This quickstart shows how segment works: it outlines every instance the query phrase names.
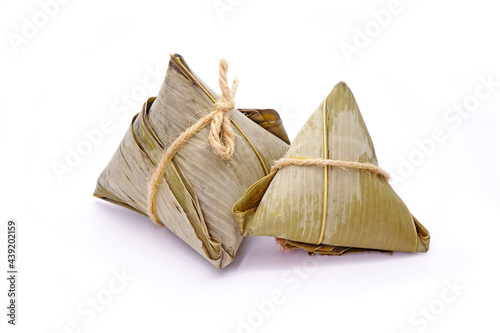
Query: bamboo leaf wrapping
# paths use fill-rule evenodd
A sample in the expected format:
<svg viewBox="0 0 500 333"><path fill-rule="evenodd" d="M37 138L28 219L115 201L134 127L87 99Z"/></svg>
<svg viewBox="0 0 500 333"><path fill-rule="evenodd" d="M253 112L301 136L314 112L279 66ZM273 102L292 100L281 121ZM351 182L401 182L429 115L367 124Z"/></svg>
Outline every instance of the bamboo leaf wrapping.
<svg viewBox="0 0 500 333"><path fill-rule="evenodd" d="M311 253L334 254L375 250L384 251L427 252L430 239L428 232L412 215L404 203L394 191L386 180L364 171L334 167L327 167L327 175L325 175L325 167L292 165L274 172L255 183L235 205L233 210L243 235L266 235L281 239L282 245L287 248L299 247ZM293 141L285 157L320 158L378 164L372 141L353 95L345 83L341 82L336 86L311 116ZM326 219L323 218L323 209L326 209ZM324 237L320 234L324 227Z"/></svg>
<svg viewBox="0 0 500 333"><path fill-rule="evenodd" d="M157 214L163 224L216 267L221 268L232 262L242 239L232 212L232 206L245 192L250 185L267 174L275 160L283 156L288 146L286 142L287 137L276 111L244 109L260 121L254 121L238 110L231 111L231 119L235 138L235 152L230 161L224 161L214 153L208 142L209 126L203 129L182 146L167 169L157 197ZM180 134L204 115L210 112L217 95L204 84L191 70L180 55L172 55L165 79L157 98L150 98L145 104L141 112L135 116L130 127L115 154L99 178L94 195L105 200L121 205L146 215L149 179L164 151Z"/></svg>

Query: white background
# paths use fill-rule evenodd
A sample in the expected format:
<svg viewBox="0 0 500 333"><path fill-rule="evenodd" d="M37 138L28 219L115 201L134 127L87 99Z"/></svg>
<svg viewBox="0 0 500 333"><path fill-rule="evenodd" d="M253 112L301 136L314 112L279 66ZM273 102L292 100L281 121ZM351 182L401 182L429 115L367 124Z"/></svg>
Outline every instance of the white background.
<svg viewBox="0 0 500 333"><path fill-rule="evenodd" d="M498 253L500 181L499 175L500 23L494 1L400 1L395 10L390 1L282 1L246 0L196 1L71 1L48 8L52 15L47 20L39 1L0 1L0 174L1 268L6 272L5 231L9 217L18 221L18 326L6 325L7 281L0 282L1 328L13 332L282 332L435 332L498 331L499 289ZM374 142L380 165L398 177L392 184L417 218L431 231L431 248L427 254L371 254L309 258L303 251L282 252L270 237L247 237L233 264L220 272L167 230L156 227L146 217L91 197L97 178L120 142L133 114L137 113L145 99L156 94L161 82L153 80L150 72L165 73L170 53L181 53L196 74L216 90L219 57L229 60L229 76L241 79L236 101L239 107L274 108L280 111L292 138L334 85L343 79L353 90ZM97 130L104 119L112 128L59 178L53 166L66 163L68 151L85 145L85 132ZM123 271L134 278L120 285L113 276ZM96 297L105 303L94 310L88 304ZM468 104L461 115L451 108ZM281 294L280 302L271 304L274 294ZM488 88L480 81L489 79L495 83ZM131 105L123 109L127 96L131 96ZM357 52L346 56L344 49ZM126 116L116 112L119 106Z"/></svg>

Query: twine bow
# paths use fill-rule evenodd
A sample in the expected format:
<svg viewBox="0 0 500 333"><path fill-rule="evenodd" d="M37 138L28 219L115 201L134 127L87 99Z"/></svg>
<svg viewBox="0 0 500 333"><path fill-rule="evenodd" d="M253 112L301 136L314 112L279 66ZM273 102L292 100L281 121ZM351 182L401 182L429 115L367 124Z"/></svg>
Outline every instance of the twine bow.
<svg viewBox="0 0 500 333"><path fill-rule="evenodd" d="M219 83L222 93L220 97L214 105L214 109L212 119L209 140L215 152L224 159L229 159L232 157L234 150L234 134L230 124L230 112L235 108L234 99L239 81L236 77L233 81L231 90L229 89L227 79L227 69L228 65L226 59L221 59L220 63L219 78Z"/></svg>
<svg viewBox="0 0 500 333"><path fill-rule="evenodd" d="M169 164L175 155L180 149L184 143L206 126L211 122L209 141L214 151L221 157L226 160L230 159L234 152L234 134L230 124L230 112L235 108L234 99L239 81L236 77L233 81L231 90L228 86L227 75L228 64L225 59L221 59L219 66L219 83L222 93L220 97L215 103L211 112L199 120L180 135L170 146L165 152L157 166L150 180L148 194L148 213L153 222L158 225L162 225L156 213L156 207L157 197L162 178Z"/></svg>

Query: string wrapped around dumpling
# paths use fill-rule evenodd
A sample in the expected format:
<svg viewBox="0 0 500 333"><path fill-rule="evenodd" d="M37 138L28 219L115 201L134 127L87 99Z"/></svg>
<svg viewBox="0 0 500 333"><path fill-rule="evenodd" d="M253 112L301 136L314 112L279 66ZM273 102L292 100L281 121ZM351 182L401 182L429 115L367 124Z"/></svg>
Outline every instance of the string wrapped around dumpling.
<svg viewBox="0 0 500 333"><path fill-rule="evenodd" d="M262 110L244 109L244 113L237 110L223 110L230 116L229 121L222 119L222 126L227 126L234 137L234 145L226 158L221 158L211 146L209 141L211 126L199 127L189 139L185 141L169 162L164 164L165 169L158 173L158 165L173 142L201 119L212 113L217 104L218 96L193 73L181 56L176 54L171 57L165 79L158 96L147 101L139 114L135 116L130 127L115 154L98 179L94 195L151 217L155 223L164 225L219 269L231 263L242 240L231 209L234 204L255 181L269 173L273 161L283 156L288 146L288 138L277 113L269 109ZM155 171L159 175L157 185L151 194L150 186L151 178ZM221 144L225 145L226 139L221 136ZM244 115L251 114L256 121Z"/></svg>
<svg viewBox="0 0 500 333"><path fill-rule="evenodd" d="M379 250L383 251L426 252L429 247L430 236L427 230L416 220L388 182L389 175L379 167L372 141L353 95L345 83L341 82L335 86L331 92L312 115L292 142L284 158L277 161L272 173L255 183L235 205L233 209L242 235L263 235L277 237L284 248L302 248L311 254L316 253L337 255L345 253Z"/></svg>

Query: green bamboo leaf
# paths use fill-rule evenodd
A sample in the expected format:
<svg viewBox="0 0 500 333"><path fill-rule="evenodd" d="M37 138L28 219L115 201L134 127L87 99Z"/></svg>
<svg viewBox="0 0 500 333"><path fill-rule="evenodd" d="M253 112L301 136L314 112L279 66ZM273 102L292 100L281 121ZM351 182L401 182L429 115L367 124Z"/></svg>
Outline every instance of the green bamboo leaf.
<svg viewBox="0 0 500 333"><path fill-rule="evenodd" d="M161 222L219 269L232 262L242 239L232 213L232 207L250 185L267 174L275 160L283 156L288 146L283 138L287 138L278 115L275 111L252 112L254 120L236 109L231 114L231 121L235 135L235 153L228 163L214 153L208 142L209 127L204 128L182 146L167 169L157 197L157 214ZM166 148L184 131L211 110L217 95L211 90L194 74L181 56L172 55L165 80L157 97L148 99L141 111L134 119L117 151L99 178L94 195L101 198L147 215L147 199L149 179Z"/></svg>
<svg viewBox="0 0 500 333"><path fill-rule="evenodd" d="M234 206L233 211L243 235L262 235L273 236L281 240L282 245L287 248L302 248L310 253L335 254L376 250L385 251L426 252L429 246L430 237L428 232L412 215L404 203L393 190L387 181L367 172L336 167L326 167L310 166L288 166L256 182ZM285 157L317 158L378 164L372 141L353 95L345 83L341 82L337 85L311 116L293 141Z"/></svg>

